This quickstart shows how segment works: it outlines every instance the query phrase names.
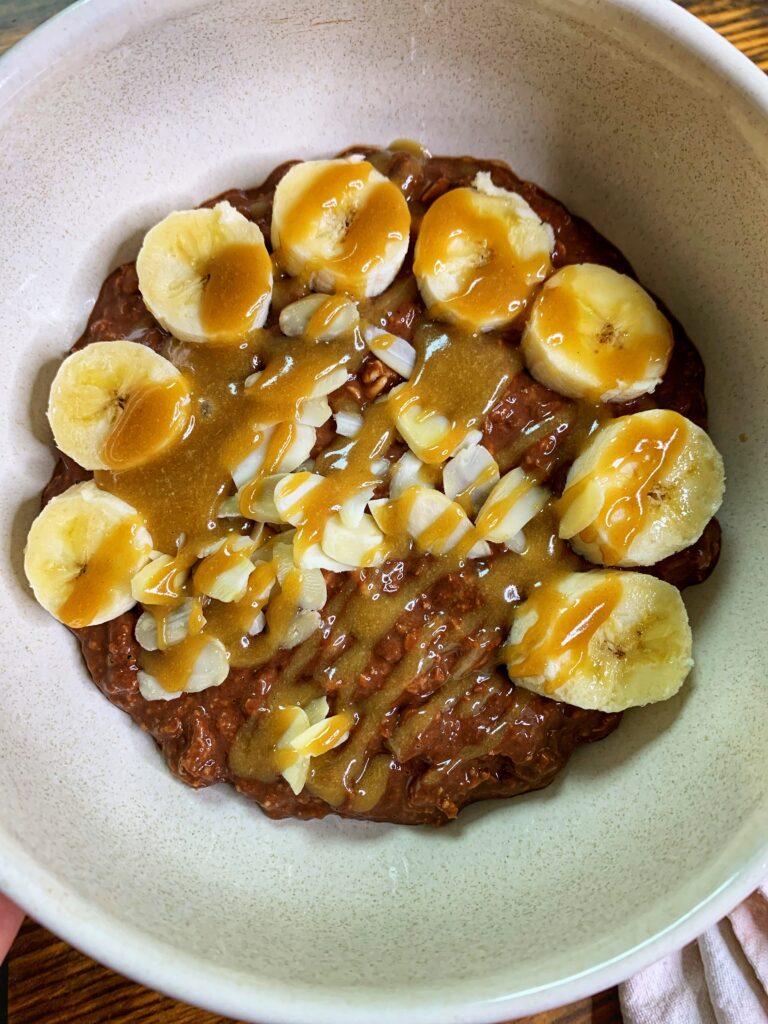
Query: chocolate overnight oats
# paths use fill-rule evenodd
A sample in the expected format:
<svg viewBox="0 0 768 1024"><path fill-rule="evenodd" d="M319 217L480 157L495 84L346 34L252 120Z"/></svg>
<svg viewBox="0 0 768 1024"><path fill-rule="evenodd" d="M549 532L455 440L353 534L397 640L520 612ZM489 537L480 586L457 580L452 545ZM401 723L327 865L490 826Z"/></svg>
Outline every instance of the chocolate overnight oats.
<svg viewBox="0 0 768 1024"><path fill-rule="evenodd" d="M285 163L256 188L226 192L197 210L173 212L147 233L138 257L106 278L84 333L62 365L52 386L48 414L60 456L26 546L26 571L38 601L76 634L94 684L156 739L173 773L193 788L227 780L273 817L338 815L404 823L444 823L470 801L520 794L549 784L578 744L603 738L618 725L622 709L669 698L681 687L692 665L690 628L679 590L707 578L719 556L723 466L706 430L703 362L681 326L642 289L622 255L589 225L499 161L432 156L410 144L354 149L335 159Z"/></svg>

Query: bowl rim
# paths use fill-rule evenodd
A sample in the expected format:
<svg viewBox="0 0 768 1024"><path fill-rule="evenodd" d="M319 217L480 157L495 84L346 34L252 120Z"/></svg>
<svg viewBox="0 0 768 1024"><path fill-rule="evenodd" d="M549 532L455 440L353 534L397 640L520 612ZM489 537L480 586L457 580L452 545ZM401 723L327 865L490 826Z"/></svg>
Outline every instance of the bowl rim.
<svg viewBox="0 0 768 1024"><path fill-rule="evenodd" d="M714 891L660 932L629 949L567 978L511 993L492 993L481 999L454 994L441 995L439 1004L395 999L393 992L362 1003L345 992L331 999L318 992L257 980L247 983L239 972L209 965L171 945L149 938L137 928L115 921L114 917L77 894L32 860L14 839L0 831L0 883L4 892L26 910L29 915L81 951L118 972L179 1000L242 1020L254 1020L253 1013L264 1024L380 1024L385 1017L401 1024L438 1024L447 1020L469 1024L484 1024L544 1011L583 998L615 985L688 943L735 907L768 876L768 840ZM150 7L140 0L78 0L38 26L0 56L0 123L12 110L15 96L93 34L98 25L124 22L128 27L164 16L157 8L199 5L202 0L158 0ZM731 43L673 0L578 0L578 4L614 12L668 34L729 85L737 87L763 120L768 122L768 77Z"/></svg>

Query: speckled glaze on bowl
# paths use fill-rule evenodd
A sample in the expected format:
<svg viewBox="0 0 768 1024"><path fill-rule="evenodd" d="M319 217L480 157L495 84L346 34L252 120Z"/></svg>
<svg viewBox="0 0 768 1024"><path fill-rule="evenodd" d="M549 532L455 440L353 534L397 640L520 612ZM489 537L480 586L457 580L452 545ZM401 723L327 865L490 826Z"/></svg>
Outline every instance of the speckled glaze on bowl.
<svg viewBox="0 0 768 1024"><path fill-rule="evenodd" d="M388 0L188 2L184 0L101 0L79 4L36 33L0 62L0 201L4 242L0 256L3 571L0 624L5 666L0 694L0 885L40 920L92 955L149 985L240 1019L317 1024L488 1022L528 1013L599 990L680 945L742 898L768 867L768 726L765 641L768 263L768 82L736 51L667 0ZM724 558L712 581L687 596L696 636L697 669L679 700L628 714L617 734L576 754L569 769L547 792L471 809L443 831L340 822L271 822L226 788L194 793L171 779L150 741L88 684L72 638L33 603L20 573L23 541L52 462L43 406L56 360L77 334L107 268L134 254L143 231L172 208L185 207L234 184L250 185L280 160L404 136L418 137L437 152L500 156L563 199L624 249L644 279L681 317L706 356L714 434L728 465Z"/></svg>

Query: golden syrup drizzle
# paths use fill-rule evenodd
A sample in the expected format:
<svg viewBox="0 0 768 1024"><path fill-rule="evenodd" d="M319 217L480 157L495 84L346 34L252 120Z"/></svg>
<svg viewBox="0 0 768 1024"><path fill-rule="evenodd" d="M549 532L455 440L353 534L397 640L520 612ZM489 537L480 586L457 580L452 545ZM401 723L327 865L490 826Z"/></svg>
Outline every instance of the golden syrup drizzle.
<svg viewBox="0 0 768 1024"><path fill-rule="evenodd" d="M69 594L57 611L57 617L72 629L86 627L102 614L114 591L123 591L126 583L139 568L143 560L137 547L136 535L141 522L137 518L123 520L108 533L88 559L80 574L72 582Z"/></svg>
<svg viewBox="0 0 768 1024"><path fill-rule="evenodd" d="M448 419L448 429L440 440L419 451L420 459L429 464L441 463L451 456L470 430L481 427L485 417L503 392L511 378L519 372L521 366L518 354L502 341L466 332L455 327L440 328L428 323L416 332L414 343L418 356L412 377L389 396L389 403L395 416L401 415L414 406L420 406L424 415L436 413Z"/></svg>
<svg viewBox="0 0 768 1024"><path fill-rule="evenodd" d="M134 467L150 460L176 440L186 427L189 419L189 390L183 377L179 377L141 388L131 394L118 418L104 441L101 454L103 461L116 473Z"/></svg>
<svg viewBox="0 0 768 1024"><path fill-rule="evenodd" d="M391 152L400 151L404 151L422 159L428 159L431 155L430 151L421 143L417 140L409 138L398 138L389 144L386 149Z"/></svg>
<svg viewBox="0 0 768 1024"><path fill-rule="evenodd" d="M488 322L509 323L524 309L535 284L544 279L552 269L548 253L542 252L523 259L510 242L508 222L500 212L504 201L497 197L484 195L471 188L457 188L444 194L431 205L423 218L415 250L414 271L418 278L438 276L443 271L446 257L461 254L466 257L467 268L458 293L432 306L431 312L451 318L470 327L481 326Z"/></svg>
<svg viewBox="0 0 768 1024"><path fill-rule="evenodd" d="M203 287L200 308L200 320L205 334L215 340L226 342L238 342L252 333L253 322L260 307L269 300L272 269L271 259L264 246L245 243L233 243L220 249L202 268Z"/></svg>
<svg viewBox="0 0 768 1024"><path fill-rule="evenodd" d="M557 505L561 516L579 498L591 480L598 479L604 493L603 507L592 524L578 535L587 543L597 543L604 565L615 564L626 556L636 536L650 525L656 505L664 499L664 476L683 452L687 439L687 422L680 414L669 410L661 410L651 418L641 415L626 416L614 422L622 426L606 444L598 462L586 476L566 489Z"/></svg>
<svg viewBox="0 0 768 1024"><path fill-rule="evenodd" d="M564 268L562 281L544 288L536 300L532 316L536 318L538 332L545 344L552 349L562 346L596 381L594 386L586 390L585 397L597 401L603 394L623 384L639 381L656 372L662 372L669 360L673 342L671 329L665 318L658 314L659 331L636 333L621 330L610 324L600 323L602 318L583 303L568 285L568 268Z"/></svg>
<svg viewBox="0 0 768 1024"><path fill-rule="evenodd" d="M237 775L267 783L275 781L282 770L290 766L296 760L297 754L288 748L278 748L278 744L287 731L293 726L299 713L295 705L283 703L261 715L249 719L239 731L229 755L229 765Z"/></svg>
<svg viewBox="0 0 768 1024"><path fill-rule="evenodd" d="M621 597L622 589L619 574L610 574L587 592L571 597L564 595L555 583L535 591L526 604L525 610L535 612L538 617L528 629L520 644L507 646L506 651L507 667L512 678L543 676L554 663L558 666L556 674L544 685L547 692L554 693L589 655L589 646L594 636L614 612Z"/></svg>
<svg viewBox="0 0 768 1024"><path fill-rule="evenodd" d="M271 597L275 583L275 570L271 562L258 563L249 578L246 593L238 602L227 604L212 602L206 611L209 631L220 639L230 655L230 664L234 667L243 667L259 661L259 655L265 660L273 651L273 647L265 644L263 636L258 634L252 636L250 632L259 614L264 611ZM258 655L251 648L258 644Z"/></svg>
<svg viewBox="0 0 768 1024"><path fill-rule="evenodd" d="M281 231L281 244L286 249L301 249L307 240L321 232L329 220L338 226L340 237L329 265L338 289L360 298L365 296L368 277L382 262L390 245L408 238L410 227L410 212L402 192L390 180L369 182L373 168L366 160L354 163L332 163L299 194L286 212ZM305 268L307 275L326 268L324 260L316 265L310 262Z"/></svg>

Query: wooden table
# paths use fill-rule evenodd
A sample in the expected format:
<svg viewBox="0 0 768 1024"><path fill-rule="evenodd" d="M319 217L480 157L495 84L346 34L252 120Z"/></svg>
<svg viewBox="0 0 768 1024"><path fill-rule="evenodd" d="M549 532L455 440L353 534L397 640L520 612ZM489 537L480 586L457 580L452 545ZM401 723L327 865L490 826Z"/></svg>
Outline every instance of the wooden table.
<svg viewBox="0 0 768 1024"><path fill-rule="evenodd" d="M11 951L5 970L8 978L7 1024L157 1024L226 1024L225 1019L178 1003L136 984L89 959L32 921L27 919ZM725 36L768 72L768 0L682 0L683 4ZM557 1010L529 1017L517 1024L622 1024L616 988ZM0 53L49 16L67 6L69 0L0 0ZM0 992L0 1024L5 1024L3 996Z"/></svg>

